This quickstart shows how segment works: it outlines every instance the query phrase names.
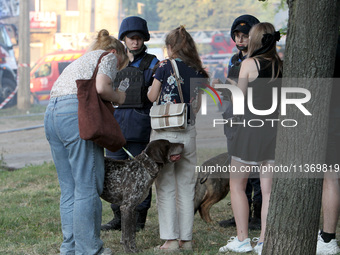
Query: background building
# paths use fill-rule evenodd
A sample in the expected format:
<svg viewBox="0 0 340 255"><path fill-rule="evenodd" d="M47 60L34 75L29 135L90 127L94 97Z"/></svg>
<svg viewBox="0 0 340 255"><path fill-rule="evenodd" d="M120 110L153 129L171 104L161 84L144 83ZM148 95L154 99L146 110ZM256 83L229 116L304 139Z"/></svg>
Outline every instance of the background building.
<svg viewBox="0 0 340 255"><path fill-rule="evenodd" d="M119 16L119 0L103 0L99 1L91 0L30 0L30 18L31 40L31 63L35 63L38 58L45 54L55 50L83 49L87 47L92 40L94 35L101 29L105 28L111 33L115 35L118 33Z"/></svg>
<svg viewBox="0 0 340 255"><path fill-rule="evenodd" d="M114 35L118 34L118 26L121 20L120 15L121 11L121 0L51 0L24 0L29 1L30 17L30 27L31 67L42 56L55 50L82 49L86 48L92 40L94 35L101 29L104 28ZM9 23L19 24L19 0L0 0L0 18L2 22ZM18 57L17 50L16 48L16 54Z"/></svg>

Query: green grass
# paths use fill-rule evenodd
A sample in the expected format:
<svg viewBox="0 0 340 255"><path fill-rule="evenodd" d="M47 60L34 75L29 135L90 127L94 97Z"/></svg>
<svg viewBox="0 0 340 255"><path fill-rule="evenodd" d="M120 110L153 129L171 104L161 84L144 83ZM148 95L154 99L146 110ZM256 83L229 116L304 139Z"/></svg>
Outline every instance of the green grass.
<svg viewBox="0 0 340 255"><path fill-rule="evenodd" d="M3 150L1 151L0 152L0 171L7 170L7 163L5 162L3 154L6 152Z"/></svg>
<svg viewBox="0 0 340 255"><path fill-rule="evenodd" d="M31 105L31 107L26 111L24 110L20 110L16 107L12 107L0 110L0 117L13 116L17 115L21 115L29 113L33 114L34 113L44 113L46 108L46 105L45 105L33 104L35 105Z"/></svg>
<svg viewBox="0 0 340 255"><path fill-rule="evenodd" d="M0 109L0 124L4 124L8 121L18 120L23 121L42 121L43 123L44 118L44 114L46 109L46 105L40 105L36 104L31 106L28 110L20 110L16 108L18 107L13 107L4 109ZM19 124L18 129L20 126Z"/></svg>
<svg viewBox="0 0 340 255"><path fill-rule="evenodd" d="M202 148L198 148L197 151L197 164L198 166L202 165L203 162L214 157L218 155L226 152L227 150L224 148L212 148L206 149Z"/></svg>
<svg viewBox="0 0 340 255"><path fill-rule="evenodd" d="M35 254L39 255L48 254L59 254L59 247L62 241L61 228L59 210L59 202L60 190L54 165L49 162L39 166L29 166L19 170L13 171L0 171L0 254L6 254L27 255ZM215 222L211 224L204 223L198 214L195 217L193 234L195 254L216 254L220 246L225 245L229 237L236 234L235 228L225 229L218 226L218 221L231 217L232 215L229 197L225 199L212 207L211 214L212 218ZM163 243L159 238L158 223L158 218L157 214L155 189L153 186L153 196L152 205L148 214L145 230L137 233L137 245L140 250L140 254L154 254L153 247ZM124 250L120 242L120 236L121 232L117 231L111 232L102 232L101 237L107 247L111 248L115 254L124 254ZM109 203L103 201L103 224L112 219L112 213ZM258 231L250 232L250 237L254 237L259 235Z"/></svg>
<svg viewBox="0 0 340 255"><path fill-rule="evenodd" d="M0 212L0 237L1 241L0 250L0 254L57 254L60 241L60 235L56 234L60 231L58 198L60 193L55 171L54 165L50 164L46 164L36 167L31 166L20 170L8 172L4 171L0 172L0 199L1 203Z"/></svg>

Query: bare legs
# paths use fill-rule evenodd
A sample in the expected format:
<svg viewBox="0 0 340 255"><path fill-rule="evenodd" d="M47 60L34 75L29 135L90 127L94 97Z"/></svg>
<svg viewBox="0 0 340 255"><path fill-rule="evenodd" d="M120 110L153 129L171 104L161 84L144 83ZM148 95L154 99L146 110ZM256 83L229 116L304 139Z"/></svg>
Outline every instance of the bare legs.
<svg viewBox="0 0 340 255"><path fill-rule="evenodd" d="M233 159L232 158L231 164L237 172L230 172L230 184L231 200L232 208L236 223L237 231L237 236L240 241L242 241L248 237L249 206L247 198L245 192L247 180L249 176L249 172L240 172L244 170L244 169L253 167L253 166L242 163ZM268 174L264 175L260 175L261 180L262 198L261 225L261 232L259 242L263 242L264 238L266 222L268 211L271 190L272 180L272 174ZM269 166L268 162L265 166Z"/></svg>
<svg viewBox="0 0 340 255"><path fill-rule="evenodd" d="M326 173L323 183L322 203L323 217L323 231L327 233L335 233L338 220L339 216L340 200L340 190L339 179L335 176L331 176L331 173Z"/></svg>
<svg viewBox="0 0 340 255"><path fill-rule="evenodd" d="M272 175L271 173L269 174L260 174L262 198L261 218L261 232L259 242L260 243L264 241L264 237L266 228L266 221L268 213L269 204L271 191L272 181ZM265 166L274 165L272 164L265 164Z"/></svg>
<svg viewBox="0 0 340 255"><path fill-rule="evenodd" d="M237 236L240 241L242 241L248 237L248 232L249 210L249 206L245 191L249 173L241 173L240 170L242 166L247 166L247 165L239 162L232 159L231 166L236 167L237 172L230 172L230 181L231 203L234 217L236 222L237 232Z"/></svg>

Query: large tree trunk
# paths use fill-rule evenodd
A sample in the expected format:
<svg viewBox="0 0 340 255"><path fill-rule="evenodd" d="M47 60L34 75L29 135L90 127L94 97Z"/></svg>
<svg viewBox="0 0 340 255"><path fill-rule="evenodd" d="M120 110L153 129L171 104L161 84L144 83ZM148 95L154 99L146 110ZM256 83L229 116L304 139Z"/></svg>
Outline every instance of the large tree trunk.
<svg viewBox="0 0 340 255"><path fill-rule="evenodd" d="M339 26L340 0L287 0L289 11L288 31L286 45L284 66L284 80L283 87L301 87L307 89L311 92L311 100L304 105L313 116L306 116L295 106L287 106L287 116L280 116L281 120L286 119L295 119L299 125L290 128L279 126L278 131L275 162L276 166L291 166L291 172L278 175L274 178L267 222L267 227L262 255L273 254L277 255L284 254L315 254L320 214L322 187L322 179L315 176L308 176L304 173L300 173L300 169L312 168L312 164L324 164L325 156L329 105L331 89L331 81L323 78L332 77L334 68L335 52ZM288 78L302 78L297 80ZM294 166L297 172L294 174Z"/></svg>

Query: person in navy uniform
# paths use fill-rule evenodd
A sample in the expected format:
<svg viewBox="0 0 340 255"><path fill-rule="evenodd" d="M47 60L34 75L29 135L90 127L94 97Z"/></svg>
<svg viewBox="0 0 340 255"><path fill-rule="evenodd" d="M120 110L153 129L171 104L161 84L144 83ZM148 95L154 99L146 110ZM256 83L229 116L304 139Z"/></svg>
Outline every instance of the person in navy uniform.
<svg viewBox="0 0 340 255"><path fill-rule="evenodd" d="M138 68L142 65L146 67L143 69L145 92L145 98L147 99L142 106L134 107L118 107L115 111L114 115L119 124L127 142L124 147L134 156L138 155L144 150L150 139L151 127L149 113L152 103L148 100L146 95L148 87L152 84L153 78L153 70L155 66L159 61L154 55L149 54L146 52L147 48L144 42L150 40L150 35L148 29L146 20L137 16L131 16L124 19L121 24L119 32L119 40L124 41L129 59L128 67L134 67ZM151 205L151 188L148 197L136 208L137 226L137 231L144 228L147 216L147 212ZM121 230L121 217L119 205L110 204L114 214L114 218L109 222L101 226L101 230ZM106 151L106 156L119 160L124 160L130 158L123 149L121 149L116 152ZM130 79L130 88L132 77L129 77L129 72L126 72L126 77ZM123 74L120 74L124 76L124 70L122 70Z"/></svg>

